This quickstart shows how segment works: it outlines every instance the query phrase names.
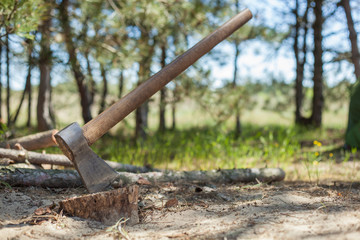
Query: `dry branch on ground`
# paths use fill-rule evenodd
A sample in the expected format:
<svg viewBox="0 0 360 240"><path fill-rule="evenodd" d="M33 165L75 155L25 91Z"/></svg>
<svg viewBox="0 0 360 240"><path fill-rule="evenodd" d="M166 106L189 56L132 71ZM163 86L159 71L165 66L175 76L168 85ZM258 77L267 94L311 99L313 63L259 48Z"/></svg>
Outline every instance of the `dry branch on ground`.
<svg viewBox="0 0 360 240"><path fill-rule="evenodd" d="M18 138L13 139L6 141L0 143L0 147L3 148L9 148L13 149L14 148L16 144L20 144L24 149L29 150L35 150L49 147L54 146L56 146L56 141L54 137L54 135L59 131L55 129L52 130L50 130L43 132L41 132Z"/></svg>
<svg viewBox="0 0 360 240"><path fill-rule="evenodd" d="M213 170L209 171L169 171L159 172L139 173L119 172L119 177L113 184L114 187L124 187L135 183L142 184L154 184L158 182L177 182L181 181L192 182L202 182L206 183L210 182L217 183L228 183L251 182L259 181L264 182L282 181L285 177L285 172L279 168L250 168L246 169ZM0 180L7 183L12 186L38 186L54 188L55 187L65 188L82 186L80 177L75 170L54 170L32 169L13 169L4 167L0 167Z"/></svg>
<svg viewBox="0 0 360 240"><path fill-rule="evenodd" d="M27 161L32 164L37 164L35 165L43 164L60 165L58 166L72 167L73 163L65 156L60 154L46 154L28 151L24 149L21 150L7 149L0 148L0 159L3 158L10 159L17 163L24 163ZM152 171L159 171L158 169L154 169L144 166L144 167L125 164L110 161L106 161L107 164L114 169L121 171L140 173Z"/></svg>

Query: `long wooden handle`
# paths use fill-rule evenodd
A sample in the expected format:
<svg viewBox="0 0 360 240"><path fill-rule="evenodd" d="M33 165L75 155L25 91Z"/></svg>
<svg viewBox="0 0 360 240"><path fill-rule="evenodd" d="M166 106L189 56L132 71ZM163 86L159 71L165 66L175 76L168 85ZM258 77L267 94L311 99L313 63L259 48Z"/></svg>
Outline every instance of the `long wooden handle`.
<svg viewBox="0 0 360 240"><path fill-rule="evenodd" d="M132 112L153 95L190 66L219 43L225 39L242 26L253 17L250 9L245 9L199 42L194 46L178 57L172 62L139 86L108 108L95 118L83 126L83 133L90 146L110 129Z"/></svg>

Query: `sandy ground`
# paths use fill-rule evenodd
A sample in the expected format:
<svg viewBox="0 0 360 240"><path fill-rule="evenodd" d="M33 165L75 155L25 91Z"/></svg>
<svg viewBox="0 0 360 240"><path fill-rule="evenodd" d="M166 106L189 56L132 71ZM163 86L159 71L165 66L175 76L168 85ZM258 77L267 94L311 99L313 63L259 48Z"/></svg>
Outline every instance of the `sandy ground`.
<svg viewBox="0 0 360 240"><path fill-rule="evenodd" d="M264 184L240 185L199 185L182 183L157 186L140 186L140 194L139 209L140 223L133 226L122 225L106 226L98 222L67 216L55 211L57 201L70 197L85 194L85 189L63 189L23 188L0 188L0 239L132 239L360 239L360 183L333 182L317 185L313 183L293 182L283 182L269 185ZM51 205L44 213L38 210Z"/></svg>

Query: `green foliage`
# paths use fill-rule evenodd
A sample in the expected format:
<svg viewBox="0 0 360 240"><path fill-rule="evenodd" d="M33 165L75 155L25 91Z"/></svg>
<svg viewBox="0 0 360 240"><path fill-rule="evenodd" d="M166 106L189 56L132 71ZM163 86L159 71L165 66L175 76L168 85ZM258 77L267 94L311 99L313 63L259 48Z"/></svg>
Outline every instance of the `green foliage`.
<svg viewBox="0 0 360 240"><path fill-rule="evenodd" d="M0 186L4 185L5 188L12 190L12 189L11 185L6 182L2 181L0 181Z"/></svg>
<svg viewBox="0 0 360 240"><path fill-rule="evenodd" d="M174 169L185 169L190 170L199 169L236 168L256 166L278 166L279 163L289 162L299 152L300 148L299 142L295 137L301 129L276 126L258 127L259 126L246 125L241 139L235 141L233 132L230 132L222 128L214 128L190 129L167 132L163 135L157 133L144 142L135 142L129 139L108 139L109 143L98 145L96 151L103 153L102 157L119 162L137 165L149 165Z"/></svg>
<svg viewBox="0 0 360 240"><path fill-rule="evenodd" d="M6 133L8 129L7 125L1 121L0 122L0 141L2 141L6 140Z"/></svg>
<svg viewBox="0 0 360 240"><path fill-rule="evenodd" d="M13 0L2 0L0 4L0 23L2 28L4 28L6 33L14 33L20 36L25 38L34 39L34 35L30 33L35 31L42 19L44 11L48 7L43 0L29 0L25 1Z"/></svg>
<svg viewBox="0 0 360 240"><path fill-rule="evenodd" d="M257 105L259 101L257 94L262 88L262 86L248 82L238 86L234 86L230 83L226 84L224 87L213 90L203 87L203 91L193 91L193 98L201 105L203 109L207 111L211 116L218 124L223 122L227 120L234 115L235 112L243 113L246 110L251 110L258 106Z"/></svg>

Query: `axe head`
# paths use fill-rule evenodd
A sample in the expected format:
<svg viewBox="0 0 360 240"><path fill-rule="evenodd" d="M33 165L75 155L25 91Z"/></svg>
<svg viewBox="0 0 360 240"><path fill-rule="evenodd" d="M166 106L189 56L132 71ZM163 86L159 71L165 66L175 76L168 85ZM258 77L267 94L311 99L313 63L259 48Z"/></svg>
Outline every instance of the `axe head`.
<svg viewBox="0 0 360 240"><path fill-rule="evenodd" d="M115 171L102 159L96 154L92 150L89 146L87 141L83 134L82 128L76 123L71 124L59 132L55 136L56 140L60 148L67 157L72 161L82 180L85 186L90 193L93 193L106 190L110 187L112 182L117 178L119 174Z"/></svg>

